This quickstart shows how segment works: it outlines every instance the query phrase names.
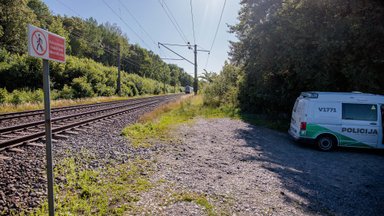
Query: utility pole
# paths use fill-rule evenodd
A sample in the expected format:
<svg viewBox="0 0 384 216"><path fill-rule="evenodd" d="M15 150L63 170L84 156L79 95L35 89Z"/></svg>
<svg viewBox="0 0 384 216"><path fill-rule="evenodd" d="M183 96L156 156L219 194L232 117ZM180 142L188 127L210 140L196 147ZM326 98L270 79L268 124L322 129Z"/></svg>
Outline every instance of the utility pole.
<svg viewBox="0 0 384 216"><path fill-rule="evenodd" d="M118 51L118 59L117 57L118 71L117 86L118 96L121 96L121 77L120 66L121 68L120 63L120 46L119 42L117 47Z"/></svg>
<svg viewBox="0 0 384 216"><path fill-rule="evenodd" d="M175 44L165 44L158 42L158 45L160 49L160 45L166 48L167 49L180 57L193 65L194 65L194 82L193 86L194 90L194 94L197 95L198 87L197 69L197 53L198 51L207 52L209 53L209 50L198 50L197 48L197 44L195 44L193 49L194 51L194 63L182 56L168 47L169 46L186 46L190 49L192 49L190 44L189 41L187 45ZM179 60L181 59L176 59Z"/></svg>
<svg viewBox="0 0 384 216"><path fill-rule="evenodd" d="M194 95L197 95L198 89L198 85L197 70L197 46L195 43L194 48L194 77L195 75L194 80Z"/></svg>
<svg viewBox="0 0 384 216"><path fill-rule="evenodd" d="M163 91L165 95L166 93L166 76L165 71L164 69L163 78L163 86L164 84Z"/></svg>

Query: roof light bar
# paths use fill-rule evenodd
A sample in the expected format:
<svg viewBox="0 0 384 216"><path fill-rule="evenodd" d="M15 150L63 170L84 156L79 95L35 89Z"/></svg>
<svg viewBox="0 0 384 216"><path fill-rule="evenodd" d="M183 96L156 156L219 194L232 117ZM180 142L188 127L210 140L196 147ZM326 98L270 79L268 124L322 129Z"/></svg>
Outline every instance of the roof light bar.
<svg viewBox="0 0 384 216"><path fill-rule="evenodd" d="M310 92L302 92L301 95L302 97L307 98L318 98L318 93Z"/></svg>

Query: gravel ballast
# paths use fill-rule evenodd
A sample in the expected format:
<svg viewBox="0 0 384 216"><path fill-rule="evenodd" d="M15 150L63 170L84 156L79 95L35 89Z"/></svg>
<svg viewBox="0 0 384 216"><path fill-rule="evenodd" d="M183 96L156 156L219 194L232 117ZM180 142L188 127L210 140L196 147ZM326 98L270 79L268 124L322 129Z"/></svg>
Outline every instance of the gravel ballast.
<svg viewBox="0 0 384 216"><path fill-rule="evenodd" d="M147 212L154 215L199 215L207 213L202 206L191 206L188 201L168 202L174 193L193 193L200 194L208 199L214 205L216 213L235 215L381 215L384 211L384 163L383 152L377 151L342 149L331 152L321 152L311 147L300 145L290 140L287 134L260 127L250 125L241 121L226 119L219 119L209 120L199 119L193 124L188 124L178 128L173 133L178 143L166 146L156 157L158 170L153 178L153 182L160 181L165 182L143 196L139 204L144 207L149 206ZM163 202L171 204L165 206Z"/></svg>
<svg viewBox="0 0 384 216"><path fill-rule="evenodd" d="M53 143L54 164L58 163L64 159L69 157L76 156L76 164L83 167L77 167L80 169L95 169L102 168L107 165L123 163L138 155L144 158L148 156L149 150L132 148L125 137L121 136L121 132L124 127L135 122L143 114L151 111L165 102L161 102L109 120L103 123L94 123L84 132L78 132L78 135L69 135L68 139L62 140ZM25 152L13 152L9 151L1 152L1 154L12 158L9 160L0 160L0 215L8 215L12 213L17 215L22 211L30 211L40 205L46 198L46 189L47 185L45 167L46 163L45 159L45 147L23 146L17 147ZM60 176L55 176L55 184L60 184L61 181L66 181Z"/></svg>

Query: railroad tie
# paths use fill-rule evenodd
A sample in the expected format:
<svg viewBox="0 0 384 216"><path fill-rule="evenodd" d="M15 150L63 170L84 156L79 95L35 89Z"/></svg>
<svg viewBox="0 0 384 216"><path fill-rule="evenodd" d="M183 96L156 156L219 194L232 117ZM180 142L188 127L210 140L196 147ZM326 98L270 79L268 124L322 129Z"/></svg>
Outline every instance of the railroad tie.
<svg viewBox="0 0 384 216"><path fill-rule="evenodd" d="M8 135L2 134L1 136L0 134L1 137L8 138L15 138L15 135L11 136L13 135Z"/></svg>
<svg viewBox="0 0 384 216"><path fill-rule="evenodd" d="M24 150L17 148L11 148L7 150L14 152L21 153L26 152Z"/></svg>
<svg viewBox="0 0 384 216"><path fill-rule="evenodd" d="M86 132L88 131L80 128L73 128L72 130L78 131L81 132Z"/></svg>
<svg viewBox="0 0 384 216"><path fill-rule="evenodd" d="M51 138L53 139L50 140L54 143L57 143L59 141L56 139ZM46 141L45 137L44 139L40 140L45 143Z"/></svg>
<svg viewBox="0 0 384 216"><path fill-rule="evenodd" d="M70 130L65 131L64 133L73 135L77 135L80 133Z"/></svg>
<svg viewBox="0 0 384 216"><path fill-rule="evenodd" d="M0 160L10 160L13 158L5 156L3 156L5 155L0 155Z"/></svg>
<svg viewBox="0 0 384 216"><path fill-rule="evenodd" d="M68 139L68 136L67 136L60 134L53 134L53 137L57 139Z"/></svg>
<svg viewBox="0 0 384 216"><path fill-rule="evenodd" d="M26 145L30 146L39 147L45 147L45 145L44 144L36 143L27 143Z"/></svg>

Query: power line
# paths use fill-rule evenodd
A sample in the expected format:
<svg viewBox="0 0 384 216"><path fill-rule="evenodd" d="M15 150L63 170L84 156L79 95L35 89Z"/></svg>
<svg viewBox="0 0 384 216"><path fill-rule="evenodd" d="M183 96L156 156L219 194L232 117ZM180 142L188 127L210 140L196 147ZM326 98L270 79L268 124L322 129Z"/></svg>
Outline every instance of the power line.
<svg viewBox="0 0 384 216"><path fill-rule="evenodd" d="M124 3L119 0L118 0L119 2L128 13L133 19L146 35L153 43L156 46L157 45L155 41L143 27L140 23L136 18L125 5Z"/></svg>
<svg viewBox="0 0 384 216"><path fill-rule="evenodd" d="M116 49L107 47L106 46L102 46L102 44L97 44L93 43L88 40L82 35L78 34L80 33L76 33L73 31L69 33L71 34L75 37L79 39L85 39L83 40L87 42L87 44L97 48L101 48L106 52L113 55L117 55L118 53L118 51ZM134 66L140 67L139 63L126 57L122 57L122 60L129 63L130 64Z"/></svg>
<svg viewBox="0 0 384 216"><path fill-rule="evenodd" d="M73 12L80 17L82 17L82 16L70 7L63 2L59 0L56 0L65 7Z"/></svg>
<svg viewBox="0 0 384 216"><path fill-rule="evenodd" d="M132 31L144 44L145 45L150 49L150 47L136 32L126 23L124 19L122 19L122 17L116 13L108 3L104 0L103 1L103 2L117 17Z"/></svg>
<svg viewBox="0 0 384 216"><path fill-rule="evenodd" d="M181 55L169 48L164 44L159 42L158 41L158 45L161 45L167 49L175 54L181 58L185 60L193 65L194 65L194 63Z"/></svg>
<svg viewBox="0 0 384 216"><path fill-rule="evenodd" d="M228 0L224 0L224 2L221 12L219 20L215 33L210 49L210 52L211 52L215 42L219 28L219 26L220 26L223 14L226 4L226 1ZM210 53L209 53L207 57L206 64L205 63L205 67L206 69L209 61Z"/></svg>
<svg viewBox="0 0 384 216"><path fill-rule="evenodd" d="M190 0L191 15L192 19L192 28L193 32L194 44L196 44L195 30L194 25L194 17L193 13L192 0Z"/></svg>
<svg viewBox="0 0 384 216"><path fill-rule="evenodd" d="M155 46L157 45L155 41L150 35L144 28L140 23L138 20L126 6L121 0L118 0L119 2L128 13L134 20L137 24L142 30L148 38L152 41ZM159 49L159 50L162 54L166 56L166 54L162 51L164 50Z"/></svg>
<svg viewBox="0 0 384 216"><path fill-rule="evenodd" d="M188 40L181 28L177 22L177 21L174 17L172 13L168 7L165 1L161 0L158 0L159 3L163 9L169 19L176 30L179 34L183 41L186 43L188 42Z"/></svg>
<svg viewBox="0 0 384 216"><path fill-rule="evenodd" d="M226 4L226 0L225 0L222 8L218 24L216 30L213 41L211 45L210 50L211 51L215 42L215 38L216 39L220 24L221 24L221 22L223 14Z"/></svg>

